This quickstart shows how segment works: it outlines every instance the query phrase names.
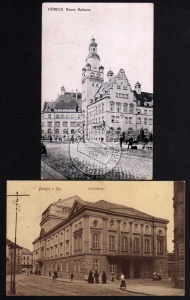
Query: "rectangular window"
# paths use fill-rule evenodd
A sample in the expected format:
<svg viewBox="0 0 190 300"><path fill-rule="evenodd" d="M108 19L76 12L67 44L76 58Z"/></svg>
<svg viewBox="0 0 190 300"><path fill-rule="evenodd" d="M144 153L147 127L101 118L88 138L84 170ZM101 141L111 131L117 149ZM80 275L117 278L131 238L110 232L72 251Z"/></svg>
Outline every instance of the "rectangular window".
<svg viewBox="0 0 190 300"><path fill-rule="evenodd" d="M76 259L74 262L74 272L76 272Z"/></svg>
<svg viewBox="0 0 190 300"><path fill-rule="evenodd" d="M98 235L99 234L95 233L93 235L93 247L94 249L98 249Z"/></svg>
<svg viewBox="0 0 190 300"><path fill-rule="evenodd" d="M141 124L141 118L137 118L137 124Z"/></svg>
<svg viewBox="0 0 190 300"><path fill-rule="evenodd" d="M116 93L116 97L118 97L118 93Z"/></svg>
<svg viewBox="0 0 190 300"><path fill-rule="evenodd" d="M48 118L50 119L51 118L51 114L48 114Z"/></svg>
<svg viewBox="0 0 190 300"><path fill-rule="evenodd" d="M80 272L80 260L78 260L78 272Z"/></svg>
<svg viewBox="0 0 190 300"><path fill-rule="evenodd" d="M129 117L129 124L132 124L132 117Z"/></svg>
<svg viewBox="0 0 190 300"><path fill-rule="evenodd" d="M150 240L149 239L145 239L145 252L150 252Z"/></svg>
<svg viewBox="0 0 190 300"><path fill-rule="evenodd" d="M70 253L69 252L69 241L66 241L66 254Z"/></svg>
<svg viewBox="0 0 190 300"><path fill-rule="evenodd" d="M152 125L153 123L153 119L151 119L153 118L149 119L149 125Z"/></svg>
<svg viewBox="0 0 190 300"><path fill-rule="evenodd" d="M58 127L60 126L60 122L55 122L55 126Z"/></svg>
<svg viewBox="0 0 190 300"><path fill-rule="evenodd" d="M94 259L93 262L93 270L95 270L99 271L99 260L98 259Z"/></svg>
<svg viewBox="0 0 190 300"><path fill-rule="evenodd" d="M114 250L115 248L115 236L110 236L110 250Z"/></svg>
<svg viewBox="0 0 190 300"><path fill-rule="evenodd" d="M70 122L70 126L73 127L75 127L75 122Z"/></svg>
<svg viewBox="0 0 190 300"><path fill-rule="evenodd" d="M125 124L128 124L128 117L125 117Z"/></svg>
<svg viewBox="0 0 190 300"><path fill-rule="evenodd" d="M134 238L134 252L139 252L139 238Z"/></svg>
<svg viewBox="0 0 190 300"><path fill-rule="evenodd" d="M120 85L117 85L117 89L120 89L121 88Z"/></svg>
<svg viewBox="0 0 190 300"><path fill-rule="evenodd" d="M144 109L144 114L147 114L147 109Z"/></svg>
<svg viewBox="0 0 190 300"><path fill-rule="evenodd" d="M147 118L144 118L144 125L147 125Z"/></svg>
<svg viewBox="0 0 190 300"><path fill-rule="evenodd" d="M146 265L145 268L145 273L149 273L149 265Z"/></svg>
<svg viewBox="0 0 190 300"><path fill-rule="evenodd" d="M157 240L157 252L159 253L163 253L164 252L163 249L163 241L161 240Z"/></svg>
<svg viewBox="0 0 190 300"><path fill-rule="evenodd" d="M110 264L110 273L115 273L115 266L112 262L112 264Z"/></svg>
<svg viewBox="0 0 190 300"><path fill-rule="evenodd" d="M62 125L63 123L63 127L68 127L68 122L63 122Z"/></svg>
<svg viewBox="0 0 190 300"><path fill-rule="evenodd" d="M115 116L111 116L111 122L114 123L115 121Z"/></svg>
<svg viewBox="0 0 190 300"><path fill-rule="evenodd" d="M52 127L52 122L48 121L48 127Z"/></svg>
<svg viewBox="0 0 190 300"><path fill-rule="evenodd" d="M116 123L119 123L119 116L116 116Z"/></svg>
<svg viewBox="0 0 190 300"><path fill-rule="evenodd" d="M67 261L66 264L66 272L69 272L69 265Z"/></svg>
<svg viewBox="0 0 190 300"><path fill-rule="evenodd" d="M62 262L60 265L60 271L62 272L63 271Z"/></svg>
<svg viewBox="0 0 190 300"><path fill-rule="evenodd" d="M123 237L122 240L122 251L127 251L128 250L127 237Z"/></svg>

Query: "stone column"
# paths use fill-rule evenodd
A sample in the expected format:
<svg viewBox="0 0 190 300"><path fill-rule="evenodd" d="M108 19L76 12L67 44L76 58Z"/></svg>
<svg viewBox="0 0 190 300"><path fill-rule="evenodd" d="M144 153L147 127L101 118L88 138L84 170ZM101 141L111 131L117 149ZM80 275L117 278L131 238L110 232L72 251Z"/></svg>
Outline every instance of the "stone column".
<svg viewBox="0 0 190 300"><path fill-rule="evenodd" d="M141 251L140 252L142 256L144 254L143 245L144 241L143 240L144 237L143 232L143 228L144 224L140 224L141 226L141 232L140 236L141 242Z"/></svg>
<svg viewBox="0 0 190 300"><path fill-rule="evenodd" d="M119 219L117 222L117 247L116 245L117 248L116 249L118 254L120 254L121 250L121 235L120 237L121 233L120 234L121 230L120 232L121 221Z"/></svg>

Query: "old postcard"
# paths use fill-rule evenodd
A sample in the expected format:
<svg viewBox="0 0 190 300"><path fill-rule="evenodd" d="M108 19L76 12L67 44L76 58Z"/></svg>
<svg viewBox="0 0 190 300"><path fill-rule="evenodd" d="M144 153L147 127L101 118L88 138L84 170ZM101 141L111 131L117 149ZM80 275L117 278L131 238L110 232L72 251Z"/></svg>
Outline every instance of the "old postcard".
<svg viewBox="0 0 190 300"><path fill-rule="evenodd" d="M41 133L41 179L84 179L97 180L101 179L112 180L141 180L152 179L153 157L153 17L154 7L152 3L44 3L42 7L42 80Z"/></svg>
<svg viewBox="0 0 190 300"><path fill-rule="evenodd" d="M135 181L131 182L115 181L7 181L7 238L6 242L7 286L7 295L32 296L133 296L141 295L168 296L184 295L185 271L184 263L185 225L185 182L163 182Z"/></svg>

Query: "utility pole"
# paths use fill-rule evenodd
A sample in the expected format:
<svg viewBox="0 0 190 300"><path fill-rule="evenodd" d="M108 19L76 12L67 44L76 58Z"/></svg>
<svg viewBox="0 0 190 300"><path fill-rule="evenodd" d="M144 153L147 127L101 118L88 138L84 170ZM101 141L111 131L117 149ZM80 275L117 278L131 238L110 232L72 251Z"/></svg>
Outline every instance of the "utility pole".
<svg viewBox="0 0 190 300"><path fill-rule="evenodd" d="M15 195L6 195L11 197L13 197L11 196L16 197L16 201L13 201L13 202L16 206L16 210L15 227L15 235L14 252L14 260L13 277L13 282L11 287L12 291L12 294L16 294L15 278L16 272L16 241L17 225L17 216L19 209L18 204L19 200L18 197L25 196L31 196L29 195L20 195L19 196L18 191L17 191Z"/></svg>

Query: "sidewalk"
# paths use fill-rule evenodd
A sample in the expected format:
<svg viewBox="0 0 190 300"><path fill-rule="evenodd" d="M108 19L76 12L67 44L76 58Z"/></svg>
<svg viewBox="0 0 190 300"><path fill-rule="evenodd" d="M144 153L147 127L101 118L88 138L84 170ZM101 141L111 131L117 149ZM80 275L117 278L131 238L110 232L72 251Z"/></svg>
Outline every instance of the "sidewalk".
<svg viewBox="0 0 190 300"><path fill-rule="evenodd" d="M185 291L183 289L179 289L172 287L172 283L168 285L164 285L164 280L162 286L162 282L159 282L159 285L150 285L152 284L152 280L147 281L145 282L142 280L126 280L126 286L127 286L126 290L122 290L124 291L132 293L137 294L148 296L183 296L185 295ZM54 281L68 282L66 283L75 284L87 284L87 281L81 280L75 280L75 278L72 282L70 279L61 278L58 278ZM120 280L115 280L114 282L108 281L107 284L110 285L114 285L119 288L120 284ZM52 280L52 277L43 276L39 276L41 277ZM31 276L35 276L37 275L33 275Z"/></svg>
<svg viewBox="0 0 190 300"><path fill-rule="evenodd" d="M66 177L53 169L53 168L48 165L41 160L41 179L66 179Z"/></svg>

